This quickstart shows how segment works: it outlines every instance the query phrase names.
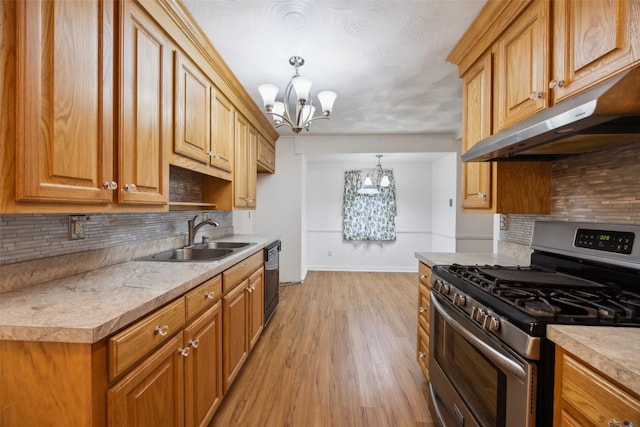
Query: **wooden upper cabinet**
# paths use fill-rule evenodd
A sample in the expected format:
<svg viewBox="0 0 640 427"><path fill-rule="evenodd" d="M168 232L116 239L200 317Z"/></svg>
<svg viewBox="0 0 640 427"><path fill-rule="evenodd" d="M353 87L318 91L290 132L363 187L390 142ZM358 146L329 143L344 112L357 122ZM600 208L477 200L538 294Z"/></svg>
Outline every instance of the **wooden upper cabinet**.
<svg viewBox="0 0 640 427"><path fill-rule="evenodd" d="M211 152L212 133L213 129L212 122L214 118L212 111L212 99L213 85L204 73L187 58L183 54L175 52L175 84L176 88L175 111L175 128L174 151L208 165Z"/></svg>
<svg viewBox="0 0 640 427"><path fill-rule="evenodd" d="M172 48L162 28L138 5L132 1L121 2L122 13L121 72L120 81L121 99L120 118L119 159L119 203L130 203L168 204L168 188L169 166L167 155L171 135L172 83Z"/></svg>
<svg viewBox="0 0 640 427"><path fill-rule="evenodd" d="M257 157L257 172L275 173L275 147L264 137L260 134L258 134Z"/></svg>
<svg viewBox="0 0 640 427"><path fill-rule="evenodd" d="M257 155L257 132L241 114L236 114L236 120L235 141L236 145L235 152L234 185L234 203L235 207L244 208L256 207Z"/></svg>
<svg viewBox="0 0 640 427"><path fill-rule="evenodd" d="M463 77L463 92L462 151L465 152L479 141L491 135L492 99L492 56L490 51L482 56L466 73ZM491 184L492 164L488 162L464 162L462 166L462 208L489 209L491 205Z"/></svg>
<svg viewBox="0 0 640 427"><path fill-rule="evenodd" d="M494 47L496 66L494 77L495 85L495 132L509 126L546 108L548 97L548 66L549 0L536 0L524 11L498 39Z"/></svg>
<svg viewBox="0 0 640 427"><path fill-rule="evenodd" d="M104 184L114 181L113 158L113 124L114 4L110 1L18 1L17 5L17 46L16 119L17 123L16 164L16 201L107 202L113 201L113 191L104 189Z"/></svg>
<svg viewBox="0 0 640 427"><path fill-rule="evenodd" d="M210 165L227 173L229 173L229 180L233 172L235 135L235 109L231 102L220 93L216 93L215 98L215 130L211 148L213 154L210 158Z"/></svg>
<svg viewBox="0 0 640 427"><path fill-rule="evenodd" d="M550 84L553 102L556 103L631 66L640 59L640 18L640 3L636 0L603 0L589 2L587 7L582 0L555 0L553 4L553 44L554 50L552 71Z"/></svg>

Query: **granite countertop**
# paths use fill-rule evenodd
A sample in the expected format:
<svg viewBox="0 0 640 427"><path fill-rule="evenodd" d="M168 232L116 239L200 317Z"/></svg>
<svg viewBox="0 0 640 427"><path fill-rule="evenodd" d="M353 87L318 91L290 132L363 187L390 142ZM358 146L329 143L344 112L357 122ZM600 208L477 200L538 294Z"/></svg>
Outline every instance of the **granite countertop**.
<svg viewBox="0 0 640 427"><path fill-rule="evenodd" d="M89 272L47 282L21 289L0 294L0 340L13 340L94 343L170 301L185 293L277 240L277 236L257 235L233 235L217 240L253 242L257 244L238 251L232 255L219 261L203 262L171 262L131 261L93 270Z"/></svg>
<svg viewBox="0 0 640 427"><path fill-rule="evenodd" d="M486 252L478 253L450 253L428 252L416 252L414 257L431 267L435 265L449 265L455 263L463 265L480 265L527 266L529 265L529 260L524 260L509 256Z"/></svg>
<svg viewBox="0 0 640 427"><path fill-rule="evenodd" d="M640 328L630 327L610 327L563 325L548 325L547 330L547 336L550 340L624 386L638 395L640 395L640 350Z"/></svg>

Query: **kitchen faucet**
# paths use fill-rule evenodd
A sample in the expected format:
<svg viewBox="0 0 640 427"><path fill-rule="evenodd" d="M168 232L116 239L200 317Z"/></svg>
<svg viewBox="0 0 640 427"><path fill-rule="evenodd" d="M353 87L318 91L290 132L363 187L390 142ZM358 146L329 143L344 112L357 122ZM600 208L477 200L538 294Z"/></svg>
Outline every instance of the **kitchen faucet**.
<svg viewBox="0 0 640 427"><path fill-rule="evenodd" d="M218 223L210 219L206 219L199 223L200 224L195 225L195 222L198 216L199 215L195 215L192 219L188 221L188 246L193 246L195 237L198 229L205 225L210 225L214 227L219 227Z"/></svg>

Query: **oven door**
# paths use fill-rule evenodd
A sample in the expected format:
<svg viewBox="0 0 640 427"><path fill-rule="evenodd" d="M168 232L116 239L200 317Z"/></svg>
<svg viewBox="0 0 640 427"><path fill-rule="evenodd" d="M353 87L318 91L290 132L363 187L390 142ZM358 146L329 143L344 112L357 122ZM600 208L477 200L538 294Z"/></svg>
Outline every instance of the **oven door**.
<svg viewBox="0 0 640 427"><path fill-rule="evenodd" d="M462 314L446 299L435 292L431 292L430 355L430 402L432 415L445 427L459 426L506 427L514 426L531 427L535 426L536 367L535 363L527 361L508 349L504 343L486 333L474 322Z"/></svg>

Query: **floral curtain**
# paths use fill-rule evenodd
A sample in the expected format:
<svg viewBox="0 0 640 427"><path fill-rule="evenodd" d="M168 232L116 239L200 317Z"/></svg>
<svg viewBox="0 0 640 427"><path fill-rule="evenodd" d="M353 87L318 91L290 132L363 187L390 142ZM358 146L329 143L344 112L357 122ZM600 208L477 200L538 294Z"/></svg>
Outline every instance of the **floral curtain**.
<svg viewBox="0 0 640 427"><path fill-rule="evenodd" d="M343 207L343 239L350 240L385 241L395 240L395 218L396 214L395 191L395 183L392 170L387 169L383 170L389 178L391 184L387 187L380 187L378 194L361 194L357 191L362 187L364 170L351 170L345 172Z"/></svg>

